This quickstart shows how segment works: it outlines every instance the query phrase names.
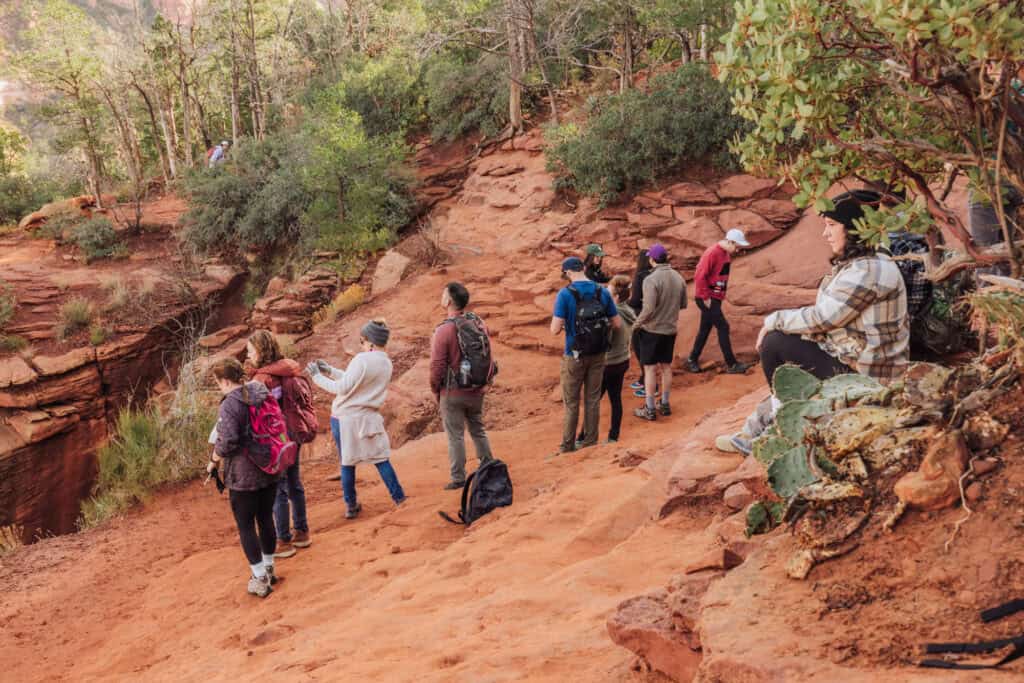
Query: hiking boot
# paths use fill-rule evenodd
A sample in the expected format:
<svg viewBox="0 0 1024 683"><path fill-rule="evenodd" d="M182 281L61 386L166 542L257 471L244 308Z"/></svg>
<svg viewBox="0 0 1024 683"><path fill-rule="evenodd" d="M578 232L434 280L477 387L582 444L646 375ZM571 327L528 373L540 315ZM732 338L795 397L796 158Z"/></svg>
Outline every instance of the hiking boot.
<svg viewBox="0 0 1024 683"><path fill-rule="evenodd" d="M358 516L361 511L362 507L360 503L356 503L355 507L348 507L345 514L345 518L350 520L354 519Z"/></svg>
<svg viewBox="0 0 1024 683"><path fill-rule="evenodd" d="M651 409L646 406L634 410L634 415L639 418L649 421L655 421L657 418L657 412Z"/></svg>
<svg viewBox="0 0 1024 683"><path fill-rule="evenodd" d="M273 591L270 581L269 576L258 577L252 576L249 581L247 589L249 594L256 595L257 597L264 598L268 596Z"/></svg>
<svg viewBox="0 0 1024 683"><path fill-rule="evenodd" d="M644 388L644 383L640 381L636 381L632 383L631 383L629 387L630 389L635 390L639 390Z"/></svg>
<svg viewBox="0 0 1024 683"><path fill-rule="evenodd" d="M639 398L646 398L646 394L645 389L641 388L634 391L634 396L638 397Z"/></svg>
<svg viewBox="0 0 1024 683"><path fill-rule="evenodd" d="M291 543L295 548L308 548L311 544L310 536L308 531L296 531L293 536Z"/></svg>
<svg viewBox="0 0 1024 683"><path fill-rule="evenodd" d="M752 443L750 439L746 439L742 435L738 434L730 438L730 443L737 451L745 456L751 455L752 451Z"/></svg>
<svg viewBox="0 0 1024 683"><path fill-rule="evenodd" d="M659 412L664 416L671 416L672 412L669 404L664 402L660 402L658 408Z"/></svg>
<svg viewBox="0 0 1024 683"><path fill-rule="evenodd" d="M274 558L288 558L294 556L297 552L296 546L291 542L287 541L283 541L278 544L278 549L274 554Z"/></svg>
<svg viewBox="0 0 1024 683"><path fill-rule="evenodd" d="M701 373L702 369L697 361L688 358L685 362L684 365L685 370L691 373Z"/></svg>
<svg viewBox="0 0 1024 683"><path fill-rule="evenodd" d="M747 370L752 366L749 363L737 362L727 367L728 368L724 371L728 374L745 374Z"/></svg>
<svg viewBox="0 0 1024 683"><path fill-rule="evenodd" d="M270 566L266 567L267 577L271 586L277 585L279 578L276 574L275 566Z"/></svg>
<svg viewBox="0 0 1024 683"><path fill-rule="evenodd" d="M458 490L464 488L465 484L465 481L453 481L455 480L449 482L444 486L444 490Z"/></svg>

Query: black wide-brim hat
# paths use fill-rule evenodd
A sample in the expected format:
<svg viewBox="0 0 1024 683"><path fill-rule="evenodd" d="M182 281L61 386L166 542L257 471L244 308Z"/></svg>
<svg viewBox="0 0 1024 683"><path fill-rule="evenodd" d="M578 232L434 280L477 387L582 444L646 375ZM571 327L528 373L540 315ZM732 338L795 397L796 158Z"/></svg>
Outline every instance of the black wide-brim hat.
<svg viewBox="0 0 1024 683"><path fill-rule="evenodd" d="M859 189L843 193L833 198L834 209L819 213L823 217L842 223L848 232L856 232L854 221L864 217L864 206L870 206L877 209L882 199L880 193L872 190Z"/></svg>

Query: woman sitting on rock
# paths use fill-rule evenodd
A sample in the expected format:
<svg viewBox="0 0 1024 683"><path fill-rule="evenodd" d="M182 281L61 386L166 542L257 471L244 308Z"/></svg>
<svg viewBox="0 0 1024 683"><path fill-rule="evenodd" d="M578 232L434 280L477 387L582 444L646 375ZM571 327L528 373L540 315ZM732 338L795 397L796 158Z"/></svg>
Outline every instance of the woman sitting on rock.
<svg viewBox="0 0 1024 683"><path fill-rule="evenodd" d="M277 491L277 476L268 474L254 464L257 449L270 447L257 444L251 435L249 407L261 405L270 395L266 385L254 381L246 382L242 365L233 357L216 362L211 368L211 373L223 396L219 409L214 450L207 471L211 473L217 468L219 462L224 461L224 482L229 491L229 499L238 530L242 548L250 565L251 577L248 583L248 592L262 598L270 594L277 579L274 566L276 539L274 524L274 503Z"/></svg>
<svg viewBox="0 0 1024 683"><path fill-rule="evenodd" d="M854 222L864 218L864 206L879 206L880 194L866 190L854 190L833 198L834 209L821 213L825 223L823 234L832 250L832 272L820 283L815 304L801 308L776 311L766 317L756 343L765 375L770 387L776 368L787 363L795 364L822 380L839 374L857 372L887 383L901 376L909 361L909 323L906 288L899 267L889 256L863 241ZM774 397L749 418L745 430L728 441L734 449L749 453L749 440L758 435L765 425L770 423L779 404ZM720 436L719 447L724 445Z"/></svg>
<svg viewBox="0 0 1024 683"><path fill-rule="evenodd" d="M341 480L344 498L347 508L346 519L355 519L362 507L357 500L355 484L355 466L360 463L374 463L396 506L401 505L406 497L390 461L390 442L379 410L385 399L392 374L392 364L385 350L391 332L383 320L372 320L361 329L361 345L363 350L354 357L346 370L335 369L321 359L313 362L306 367L317 386L336 395L332 405L331 429L341 462Z"/></svg>
<svg viewBox="0 0 1024 683"><path fill-rule="evenodd" d="M252 380L264 383L281 407L289 432L289 439L298 443L298 426L307 421L302 411L312 411L312 405L305 405L310 395L308 380L302 376L303 369L295 360L284 358L275 336L267 330L258 330L249 337L247 345L247 361L252 367ZM305 494L300 474L299 452L297 449L295 463L284 472L279 481L274 511L277 538L281 542L276 557L283 558L294 556L299 548L308 548L311 544L307 519ZM294 537L292 533L290 521L294 522Z"/></svg>

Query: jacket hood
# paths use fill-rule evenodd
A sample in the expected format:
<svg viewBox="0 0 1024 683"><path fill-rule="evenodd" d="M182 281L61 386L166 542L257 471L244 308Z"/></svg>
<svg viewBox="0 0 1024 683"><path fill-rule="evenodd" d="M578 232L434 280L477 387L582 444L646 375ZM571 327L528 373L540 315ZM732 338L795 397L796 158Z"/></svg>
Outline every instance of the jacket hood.
<svg viewBox="0 0 1024 683"><path fill-rule="evenodd" d="M285 358L262 367L256 370L254 374L265 374L280 377L292 377L299 376L304 369L294 360Z"/></svg>
<svg viewBox="0 0 1024 683"><path fill-rule="evenodd" d="M243 387L230 392L229 397L233 397L244 404L251 406L257 406L263 403L269 395L269 390L262 382L251 381L246 383Z"/></svg>

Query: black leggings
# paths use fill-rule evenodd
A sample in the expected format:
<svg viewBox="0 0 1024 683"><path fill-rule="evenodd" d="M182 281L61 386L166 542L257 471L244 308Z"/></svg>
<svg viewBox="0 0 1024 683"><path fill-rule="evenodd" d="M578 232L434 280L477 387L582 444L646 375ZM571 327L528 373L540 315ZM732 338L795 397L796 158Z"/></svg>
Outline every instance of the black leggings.
<svg viewBox="0 0 1024 683"><path fill-rule="evenodd" d="M696 303L701 312L699 328L689 359L696 363L699 359L711 332L712 328L716 329L718 341L726 366L733 366L737 362L731 346L730 333L730 327L722 311L722 301L718 299L710 299L710 307L704 305L703 300L697 298Z"/></svg>
<svg viewBox="0 0 1024 683"><path fill-rule="evenodd" d="M761 364L770 387L776 369L786 363L795 364L821 380L841 374L854 372L851 368L821 349L817 343L806 340L797 335L788 334L778 331L771 331L764 338L760 352Z"/></svg>
<svg viewBox="0 0 1024 683"><path fill-rule="evenodd" d="M625 375L631 363L627 360L613 365L606 365L603 376L602 385L602 395L607 392L611 406L611 421L608 438L618 440L623 414L622 393Z"/></svg>
<svg viewBox="0 0 1024 683"><path fill-rule="evenodd" d="M277 492L276 484L254 491L229 490L229 499L236 522L242 547L248 561L252 565L262 563L262 555L272 555L276 549L276 536L273 511ZM255 529L258 525L258 537Z"/></svg>

